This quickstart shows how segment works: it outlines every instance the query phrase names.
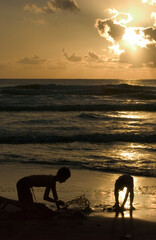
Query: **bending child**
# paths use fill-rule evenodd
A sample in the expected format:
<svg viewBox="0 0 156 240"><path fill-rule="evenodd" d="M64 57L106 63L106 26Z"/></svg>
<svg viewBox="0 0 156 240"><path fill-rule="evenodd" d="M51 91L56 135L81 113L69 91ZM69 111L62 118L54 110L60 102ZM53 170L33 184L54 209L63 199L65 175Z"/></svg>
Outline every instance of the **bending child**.
<svg viewBox="0 0 156 240"><path fill-rule="evenodd" d="M119 209L119 207L122 211L124 208L124 206L127 200L129 194L130 192L130 208L131 210L134 209L133 205L132 205L134 197L134 193L133 186L134 186L133 181L133 177L129 175L123 175L121 176L116 180L114 193L115 197L115 202L116 200L115 206L114 204L115 209ZM121 206L120 208L119 205L119 191L124 189L125 186L127 189L127 193L126 191L125 197Z"/></svg>
<svg viewBox="0 0 156 240"><path fill-rule="evenodd" d="M56 182L62 183L66 181L71 175L69 168L63 167L61 168L60 168L55 176L51 175L33 175L22 178L17 182L17 190L19 202L29 205L30 205L34 204L33 197L31 192L31 188L36 187L45 187L45 190L44 194L43 199L50 202L54 202L56 205L58 210L59 209L61 208L59 207L64 205L64 202L60 200L58 200L58 197L56 189ZM53 198L49 197L50 192L51 190L53 194Z"/></svg>

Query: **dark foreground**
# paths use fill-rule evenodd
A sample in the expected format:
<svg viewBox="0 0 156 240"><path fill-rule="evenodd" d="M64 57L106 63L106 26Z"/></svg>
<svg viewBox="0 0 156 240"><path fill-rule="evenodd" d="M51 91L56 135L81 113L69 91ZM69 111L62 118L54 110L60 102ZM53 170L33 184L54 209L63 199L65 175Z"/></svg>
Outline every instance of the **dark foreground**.
<svg viewBox="0 0 156 240"><path fill-rule="evenodd" d="M141 240L151 240L155 239L156 233L156 222L148 222L135 219L131 217L129 218L116 217L114 218L107 218L103 216L96 216L92 213L86 215L86 214L80 211L73 211L53 212L42 205L39 205L39 207L31 209L23 209L19 211L14 207L13 209L10 204L3 208L5 209L1 208L0 215L0 239L9 240L66 240L66 239L71 240L120 240L130 239Z"/></svg>

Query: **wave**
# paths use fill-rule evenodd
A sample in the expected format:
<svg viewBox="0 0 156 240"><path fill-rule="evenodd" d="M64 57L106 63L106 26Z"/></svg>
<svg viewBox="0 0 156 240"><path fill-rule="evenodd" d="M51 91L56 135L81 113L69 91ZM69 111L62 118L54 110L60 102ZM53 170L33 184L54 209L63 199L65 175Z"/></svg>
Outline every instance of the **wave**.
<svg viewBox="0 0 156 240"><path fill-rule="evenodd" d="M98 85L68 85L46 84L30 84L28 85L22 85L6 87L2 87L0 90L1 95L2 94L13 95L51 95L55 94L66 95L95 95L110 96L117 95L121 97L124 97L131 96L131 98L144 99L151 99L155 100L156 98L156 89L155 87L145 86L134 85L124 84L120 84L114 85L116 84Z"/></svg>
<svg viewBox="0 0 156 240"><path fill-rule="evenodd" d="M84 105L77 104L75 105L54 105L46 106L48 105L37 106L29 105L25 106L6 105L4 104L0 106L0 111L43 111L60 111L64 112L69 111L149 111L153 112L156 111L156 103L153 103L149 104L121 104L117 105L109 104L94 104L88 105L90 104Z"/></svg>
<svg viewBox="0 0 156 240"><path fill-rule="evenodd" d="M20 85L11 87L0 87L0 111L65 111L130 111L156 111L156 87L122 84L114 85L116 84L98 85L73 85L39 84L31 84L27 85ZM96 118L96 114L88 117Z"/></svg>
<svg viewBox="0 0 156 240"><path fill-rule="evenodd" d="M107 172L116 173L121 173L134 175L141 176L156 177L156 172L149 168L139 168L138 170L138 167L130 167L126 165L121 167L121 165L119 166L117 165L115 160L112 159L111 162L108 163L108 161L101 162L96 161L95 163L91 162L81 161L74 161L58 159L59 160L54 161L31 159L22 160L22 157L17 157L16 159L16 163L33 165L56 166L67 166L72 168L81 169L87 169L93 171ZM15 157L14 155L12 160L11 156L11 154L7 160L7 156L5 156L5 159L0 161L0 164L4 164L13 163L15 164Z"/></svg>
<svg viewBox="0 0 156 240"><path fill-rule="evenodd" d="M19 144L38 143L45 144L52 143L50 144L61 143L68 143L79 142L100 143L120 142L124 142L145 143L156 143L156 134L146 133L147 134L140 133L142 134L128 133L108 134L100 133L102 134L96 133L87 134L67 135L69 136L61 135L57 135L42 133L38 134L38 133L34 134L24 135L25 134L19 135L21 134L16 133L16 135L13 135L5 133L5 135L1 134L0 139L0 144Z"/></svg>
<svg viewBox="0 0 156 240"><path fill-rule="evenodd" d="M99 120L106 120L110 121L108 120L123 121L121 120L125 121L134 120L135 122L140 121L140 119L134 118L132 119L131 117L127 118L129 117L121 117L113 116L103 115L103 114L101 115L97 113L84 113L86 112L79 114L78 117L84 119ZM153 123L145 123L142 125L156 125ZM134 123L133 124L134 126Z"/></svg>

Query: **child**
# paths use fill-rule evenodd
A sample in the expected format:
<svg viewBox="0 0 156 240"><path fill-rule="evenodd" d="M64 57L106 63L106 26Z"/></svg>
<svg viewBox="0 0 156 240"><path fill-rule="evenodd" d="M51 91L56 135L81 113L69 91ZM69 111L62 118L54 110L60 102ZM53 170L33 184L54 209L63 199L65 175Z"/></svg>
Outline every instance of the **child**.
<svg viewBox="0 0 156 240"><path fill-rule="evenodd" d="M54 202L56 205L58 210L59 209L61 208L59 207L64 205L64 202L58 199L56 188L56 182L64 183L71 175L69 168L64 167L60 168L55 176L51 175L33 175L22 178L17 182L17 190L19 202L29 205L34 204L33 199L32 193L31 192L31 188L36 187L43 187L47 188L45 190L43 199L50 202ZM52 190L53 196L53 198L49 197L50 191L51 190Z"/></svg>
<svg viewBox="0 0 156 240"><path fill-rule="evenodd" d="M126 191L125 197L120 209L123 210L128 197L129 192L130 194L130 206L131 210L134 209L133 205L132 205L134 197L133 184L133 177L129 175L123 175L121 176L116 180L114 193L115 195L115 200L116 202L114 206L117 209L119 209L119 191L124 189L125 186L127 189L127 193Z"/></svg>

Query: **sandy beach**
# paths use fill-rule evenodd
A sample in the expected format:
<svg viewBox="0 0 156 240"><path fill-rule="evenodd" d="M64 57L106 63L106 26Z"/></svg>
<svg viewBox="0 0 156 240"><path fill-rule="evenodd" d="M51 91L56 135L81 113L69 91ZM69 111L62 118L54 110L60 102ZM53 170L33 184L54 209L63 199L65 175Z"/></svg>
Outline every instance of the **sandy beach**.
<svg viewBox="0 0 156 240"><path fill-rule="evenodd" d="M120 213L117 217L114 212L107 211L107 208L114 205L114 183L120 174L107 173L85 170L71 169L71 178L65 183L57 185L58 193L60 199L66 202L84 194L86 198L90 201L90 205L93 211L88 215L83 216L79 211L74 214L68 215L55 214L55 216L47 219L44 217L43 219L32 217L29 219L25 219L7 218L2 215L0 221L0 228L2 239L31 239L35 240L42 239L94 239L141 239L154 240L156 232L155 228L156 224L155 212L156 208L155 195L156 193L155 178L139 177L134 176L134 180L135 186L134 190L135 194L134 205L136 209L131 216L129 210L125 211L123 217ZM24 165L15 166L7 164L8 165L1 165L0 196L6 197L12 199L17 200L16 187L16 182L20 177L33 174L55 174L58 168L57 166L51 169L47 166L41 168L30 165L22 166ZM43 189L38 189L34 189L36 200L36 202L44 203L54 211L56 210L55 205L49 204L42 200L43 194ZM8 211L14 211L9 206ZM106 207L106 211L102 210Z"/></svg>

